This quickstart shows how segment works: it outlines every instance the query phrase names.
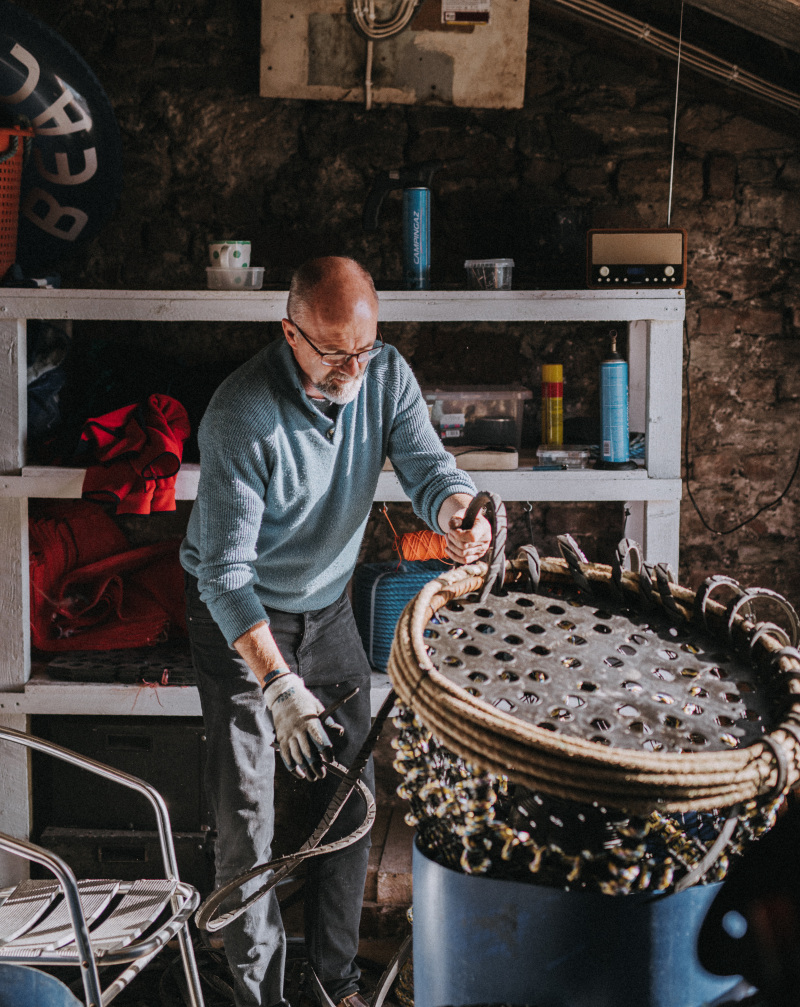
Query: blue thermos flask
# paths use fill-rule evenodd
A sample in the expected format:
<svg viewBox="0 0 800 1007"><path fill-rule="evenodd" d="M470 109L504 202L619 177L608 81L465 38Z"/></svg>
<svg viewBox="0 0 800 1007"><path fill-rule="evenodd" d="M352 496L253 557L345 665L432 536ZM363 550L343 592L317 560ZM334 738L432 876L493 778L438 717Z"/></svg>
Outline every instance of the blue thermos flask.
<svg viewBox="0 0 800 1007"><path fill-rule="evenodd" d="M405 290L430 290L430 213L431 191L428 187L404 187L402 196L403 244L403 277Z"/></svg>

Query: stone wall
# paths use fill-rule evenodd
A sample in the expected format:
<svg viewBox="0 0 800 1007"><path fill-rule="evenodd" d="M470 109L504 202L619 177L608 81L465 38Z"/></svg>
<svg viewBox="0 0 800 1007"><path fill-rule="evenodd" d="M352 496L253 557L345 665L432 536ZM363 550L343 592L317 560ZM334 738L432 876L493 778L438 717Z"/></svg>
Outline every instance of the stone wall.
<svg viewBox="0 0 800 1007"><path fill-rule="evenodd" d="M65 285L141 288L201 288L207 239L225 234L251 238L256 262L266 266L267 285L285 286L292 268L311 254L351 253L372 270L380 287L400 286L399 200L388 198L377 234L363 234L359 216L374 173L430 157L459 159L460 164L436 177L433 217L434 281L442 287L462 285L464 257L513 256L516 286L581 287L583 231L587 225L665 225L675 67L628 44L532 4L525 108L518 111L385 107L262 99L258 95L259 3L251 0L30 0L25 5L74 44L97 73L116 108L124 143L124 193L115 217L88 249L61 265ZM688 489L682 507L681 581L695 587L711 571L779 590L800 602L800 576L796 560L797 484L774 509L767 506L787 487L800 449L800 155L795 120L685 72L679 106L677 157L672 223L689 231L688 344L683 416L688 428ZM567 417L597 415L597 367L608 342L608 326L390 325L385 336L402 348L422 381L478 383L524 381L536 396L526 419L526 440L535 445L540 364L561 361L565 368ZM114 404L113 397L156 388L187 396L195 419L219 378L278 331L254 326L176 326L166 341L160 327L77 325L73 403ZM570 529L591 557L606 561L622 530L621 506L535 505L531 518L542 551L553 552L553 534ZM364 556L388 556L391 541L377 516L367 535ZM513 538L528 538L521 505L512 506ZM399 531L413 525L405 507L390 509ZM765 508L759 516L731 534L721 534Z"/></svg>

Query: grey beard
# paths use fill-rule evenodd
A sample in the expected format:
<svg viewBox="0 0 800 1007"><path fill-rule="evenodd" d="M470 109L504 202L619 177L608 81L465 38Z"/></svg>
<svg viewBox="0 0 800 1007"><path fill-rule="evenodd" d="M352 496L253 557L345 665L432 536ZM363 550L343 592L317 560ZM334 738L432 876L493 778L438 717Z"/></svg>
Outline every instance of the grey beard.
<svg viewBox="0 0 800 1007"><path fill-rule="evenodd" d="M336 378L334 374L313 386L334 404L345 405L355 399L363 382L365 370L356 377L343 379Z"/></svg>

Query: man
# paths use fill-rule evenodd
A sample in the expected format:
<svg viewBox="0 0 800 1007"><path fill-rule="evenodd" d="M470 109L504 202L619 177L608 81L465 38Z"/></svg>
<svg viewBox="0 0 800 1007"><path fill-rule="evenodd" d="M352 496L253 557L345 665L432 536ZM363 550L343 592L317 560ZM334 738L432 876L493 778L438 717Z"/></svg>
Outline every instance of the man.
<svg viewBox="0 0 800 1007"><path fill-rule="evenodd" d="M349 766L370 726L369 669L346 594L384 460L388 456L419 517L446 534L449 554L458 563L473 562L485 553L492 535L483 517L468 531L458 526L476 488L435 436L415 378L397 350L382 343L377 326L378 302L371 276L353 260L331 256L306 263L293 276L283 326L285 341L272 343L227 379L216 392L200 425L201 478L181 555L186 572L189 631L207 735L207 787L218 830L216 880L218 885L270 859L274 820L273 799L274 739L289 770L308 779L305 823L309 833L318 822L339 781L324 772L328 757ZM355 958L369 846L368 835L359 844L309 860L304 904L308 956L330 998L343 1007L361 1007ZM285 939L275 896L272 892L224 929L225 949L234 974L237 1007L274 1007L283 1001ZM359 799L353 794L324 841L348 835L364 815ZM356 686L361 690L335 713L344 734L330 736L317 715ZM239 890L242 899L260 886L260 879ZM363 779L373 788L371 763Z"/></svg>

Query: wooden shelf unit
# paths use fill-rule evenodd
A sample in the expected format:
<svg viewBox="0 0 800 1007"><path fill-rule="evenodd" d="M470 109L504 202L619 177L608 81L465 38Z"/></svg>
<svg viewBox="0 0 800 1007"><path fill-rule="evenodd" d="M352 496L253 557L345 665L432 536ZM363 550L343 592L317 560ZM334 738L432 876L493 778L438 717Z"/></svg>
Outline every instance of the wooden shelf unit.
<svg viewBox="0 0 800 1007"><path fill-rule="evenodd" d="M25 731L30 713L198 715L199 705L194 687L157 689L136 686L54 682L39 671L31 678L29 631L27 504L29 498L80 498L83 469L26 467L26 323L28 319L160 322L278 322L285 313L286 291L245 292L112 290L43 290L0 288L0 554L4 558L0 580L0 722ZM631 428L646 431L645 467L629 472L581 471L536 473L529 467L508 471L471 473L479 488L491 489L507 501L621 501L629 508L628 535L641 543L648 561L668 561L677 571L679 539L682 336L685 302L684 291L616 289L597 291L388 291L379 293L382 322L609 322L628 326L629 344ZM30 812L28 763L22 748L0 745L0 830L24 837L28 833ZM178 475L177 496L182 500L195 498L199 468L186 464ZM380 475L376 500L396 501L406 499L392 471ZM20 863L0 856L0 885L19 877ZM386 689L384 677L379 675L378 695Z"/></svg>

